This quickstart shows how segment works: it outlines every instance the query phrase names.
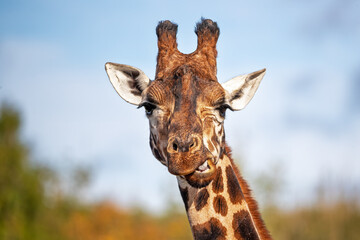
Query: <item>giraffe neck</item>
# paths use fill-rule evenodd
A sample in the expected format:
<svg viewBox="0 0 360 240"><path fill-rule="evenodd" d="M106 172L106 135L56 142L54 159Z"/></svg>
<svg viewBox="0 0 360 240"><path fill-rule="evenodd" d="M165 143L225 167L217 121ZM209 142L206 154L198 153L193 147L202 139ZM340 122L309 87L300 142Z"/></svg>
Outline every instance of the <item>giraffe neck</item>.
<svg viewBox="0 0 360 240"><path fill-rule="evenodd" d="M219 240L232 239L271 239L262 221L257 209L257 204L251 197L250 190L243 178L239 174L237 169L230 157L230 152L222 155L218 163L216 177L208 186L199 189L191 186L182 178L178 177L179 188L183 199L193 234L194 239L215 239Z"/></svg>

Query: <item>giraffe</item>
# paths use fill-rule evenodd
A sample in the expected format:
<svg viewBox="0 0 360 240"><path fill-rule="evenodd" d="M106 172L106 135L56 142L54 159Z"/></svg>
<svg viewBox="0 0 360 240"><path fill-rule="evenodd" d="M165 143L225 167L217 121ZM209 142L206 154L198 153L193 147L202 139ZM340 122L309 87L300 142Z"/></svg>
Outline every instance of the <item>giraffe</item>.
<svg viewBox="0 0 360 240"><path fill-rule="evenodd" d="M165 165L170 173L176 176L194 239L215 239L219 240L230 239L272 239L259 213L257 203L252 197L250 188L238 170L231 157L231 151L225 141L224 123L226 110L234 111L243 109L253 97L265 73L266 68L249 74L238 76L222 84L218 82L216 74L217 70L216 61L217 54L216 45L220 31L216 23L209 19L202 19L196 24L195 31L198 41L197 48L193 53L183 54L177 48L176 33L178 25L169 21L160 21L156 29L158 40L158 53L155 80L151 80L139 69L131 66L107 62L105 68L112 85L120 96L129 103L145 108L145 113L149 121L150 135L150 147L155 158Z"/></svg>

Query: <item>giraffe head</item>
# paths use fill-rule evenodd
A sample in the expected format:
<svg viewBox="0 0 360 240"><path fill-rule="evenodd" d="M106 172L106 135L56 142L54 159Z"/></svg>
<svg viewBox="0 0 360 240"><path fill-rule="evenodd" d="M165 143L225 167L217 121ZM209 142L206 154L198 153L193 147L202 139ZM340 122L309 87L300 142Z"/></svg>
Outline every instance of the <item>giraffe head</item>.
<svg viewBox="0 0 360 240"><path fill-rule="evenodd" d="M216 70L216 43L219 36L219 29L216 23L208 19L203 19L196 25L195 32L198 37L198 47L192 54L183 54L178 50L176 41L177 25L167 21L160 22L156 29L159 50L158 54L155 80L150 80L140 69L126 65L111 63L106 63L106 70L110 80L115 89L124 100L139 107L144 107L150 126L150 145L154 156L167 167L170 173L185 178L188 183L194 187L203 187L209 184L216 175L216 167L225 148L224 118L226 110L242 110L252 98L258 87L265 73L265 69L249 74L236 77L222 84L217 81Z"/></svg>

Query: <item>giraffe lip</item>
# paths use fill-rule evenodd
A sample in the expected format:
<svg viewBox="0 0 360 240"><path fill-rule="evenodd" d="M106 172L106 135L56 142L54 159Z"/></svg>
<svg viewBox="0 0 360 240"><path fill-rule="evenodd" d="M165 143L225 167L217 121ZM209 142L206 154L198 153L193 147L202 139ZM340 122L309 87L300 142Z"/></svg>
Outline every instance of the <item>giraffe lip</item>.
<svg viewBox="0 0 360 240"><path fill-rule="evenodd" d="M212 159L207 159L204 163L199 166L192 174L194 174L195 177L204 178L206 178L212 175L215 171L215 164Z"/></svg>
<svg viewBox="0 0 360 240"><path fill-rule="evenodd" d="M216 173L216 165L213 161L213 159L207 159L204 163L199 166L196 170L189 174L184 176L184 177L189 184L193 187L197 188L201 188L206 186L211 182L214 177ZM206 170L203 169L207 168L206 169ZM199 170L197 169L200 168Z"/></svg>
<svg viewBox="0 0 360 240"><path fill-rule="evenodd" d="M210 167L207 160L205 161L204 162L204 163L198 167L195 171L203 172L209 169L210 169Z"/></svg>

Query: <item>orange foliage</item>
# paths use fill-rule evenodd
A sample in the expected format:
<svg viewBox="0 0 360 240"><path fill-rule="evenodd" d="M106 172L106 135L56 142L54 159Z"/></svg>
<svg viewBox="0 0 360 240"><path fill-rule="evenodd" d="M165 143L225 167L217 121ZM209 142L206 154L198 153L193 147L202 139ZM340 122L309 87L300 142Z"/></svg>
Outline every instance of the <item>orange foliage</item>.
<svg viewBox="0 0 360 240"><path fill-rule="evenodd" d="M114 205L108 202L103 202L87 210L80 211L76 211L70 215L69 219L64 227L64 231L67 239L106 240L132 239L136 240L159 239L192 239L190 229L185 215L175 215L167 218L163 217L156 218L148 214L139 212L137 213L129 213L119 209Z"/></svg>

